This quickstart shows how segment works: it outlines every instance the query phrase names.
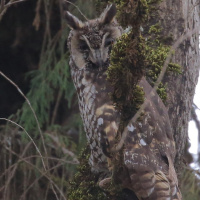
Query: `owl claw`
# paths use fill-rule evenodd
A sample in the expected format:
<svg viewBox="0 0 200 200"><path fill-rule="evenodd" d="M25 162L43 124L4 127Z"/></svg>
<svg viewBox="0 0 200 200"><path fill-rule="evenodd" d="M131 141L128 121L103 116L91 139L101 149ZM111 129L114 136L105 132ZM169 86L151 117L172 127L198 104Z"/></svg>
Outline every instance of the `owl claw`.
<svg viewBox="0 0 200 200"><path fill-rule="evenodd" d="M106 190L111 184L111 177L107 178L106 178L100 181L99 183L99 187L103 189L104 190Z"/></svg>

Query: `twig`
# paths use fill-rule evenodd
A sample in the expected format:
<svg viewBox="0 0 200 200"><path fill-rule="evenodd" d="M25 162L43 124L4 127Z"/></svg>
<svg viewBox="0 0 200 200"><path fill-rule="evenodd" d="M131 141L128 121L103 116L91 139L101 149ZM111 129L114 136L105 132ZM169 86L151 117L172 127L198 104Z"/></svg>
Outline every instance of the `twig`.
<svg viewBox="0 0 200 200"><path fill-rule="evenodd" d="M197 128L198 130L199 136L200 134L200 121L199 121L196 113L194 108L192 108L192 110L191 114L192 120L194 120Z"/></svg>
<svg viewBox="0 0 200 200"><path fill-rule="evenodd" d="M14 175L17 169L17 167L19 163L18 161L14 166L13 170L9 173L9 176L5 184L5 188L4 186L5 190L4 188L5 192L4 190L4 196L3 194L5 200L6 198L6 193L8 186ZM27 150L30 145L30 143L28 144L27 145L22 154L22 157L26 152Z"/></svg>
<svg viewBox="0 0 200 200"><path fill-rule="evenodd" d="M44 173L41 172L40 169L36 168L41 174L41 176L34 180L29 186L23 193L20 198L20 200L23 198L23 197L27 192L29 190L33 187L34 184L44 176L50 181L50 183L54 185L59 192L63 198L65 200L66 200L66 198L64 194L63 193L59 188L50 178L51 177L48 177L47 173L48 173L52 170L61 166L62 164L60 163L55 166L49 169ZM25 161L26 163L34 167L35 167L33 164L27 161ZM60 200L57 195L58 194L54 193L55 194L57 199Z"/></svg>
<svg viewBox="0 0 200 200"><path fill-rule="evenodd" d="M46 158L49 160L53 160L58 161L63 163L61 164L66 164L64 163L68 164L77 165L80 163L78 162L79 163L72 161L68 161L63 158L64 159L62 159L51 157ZM9 173L9 172L16 164L16 163L12 165L8 168L6 168L4 172L0 175L0 179L8 173ZM31 155L33 156L24 157L23 160L27 160L33 158L40 158L42 157L35 155ZM1 193L1 188L0 191ZM43 158L45 158L44 156ZM19 162L21 162L20 160Z"/></svg>
<svg viewBox="0 0 200 200"><path fill-rule="evenodd" d="M44 162L43 157L40 151L32 138L29 134L22 126L11 120L4 118L0 118L0 120L4 120L9 122L17 126L23 130L27 135L31 141L34 145L41 158L43 165L43 166L46 172L46 170L47 170Z"/></svg>
<svg viewBox="0 0 200 200"><path fill-rule="evenodd" d="M0 70L0 75L1 75L13 85L18 91L26 101L28 104L33 114L36 121L37 125L42 141L43 146L45 153L46 158L48 154L47 153L46 147L45 146L44 139L40 126L38 119L34 110L29 100L28 99L17 85L2 72ZM14 123L18 126L24 130L25 130L25 129L16 123L11 121L10 122ZM46 168L44 165L44 169L46 170ZM28 136L32 139L29 135ZM4 120L6 120L5 117ZM26 133L28 134L27 131Z"/></svg>
<svg viewBox="0 0 200 200"><path fill-rule="evenodd" d="M8 7L14 4L19 3L24 1L28 1L26 0L19 0L17 1L11 0L6 4L5 5L5 0L3 0L1 1L0 10L0 22L2 18L6 11L7 11Z"/></svg>
<svg viewBox="0 0 200 200"><path fill-rule="evenodd" d="M59 163L59 164L49 169L44 172L40 170L40 169L30 162L28 161L24 158L20 156L16 153L10 149L8 148L7 148L12 154L16 155L19 159L18 163L19 162L24 161L26 163L33 167L33 168L38 170L41 174L41 176L37 179L33 182L35 182L44 176L49 180L51 184L55 186L56 190L57 189L64 199L65 200L66 200L66 199L63 193L59 188L52 180L48 175L50 171L62 165L63 165L63 163ZM57 194L55 194L58 200L59 200L59 197L58 199ZM30 190L30 185L29 188ZM55 190L54 191L55 193Z"/></svg>
<svg viewBox="0 0 200 200"><path fill-rule="evenodd" d="M33 26L35 26L36 30L38 30L40 25L40 12L41 4L41 0L38 0L36 7L36 11L35 9L36 14L33 22Z"/></svg>
<svg viewBox="0 0 200 200"><path fill-rule="evenodd" d="M65 0L64 1L74 6L85 19L87 21L88 21L87 17L82 13L78 6L77 6L73 3L69 1Z"/></svg>
<svg viewBox="0 0 200 200"><path fill-rule="evenodd" d="M200 144L200 120L199 122L198 117L195 111L195 109L193 106L191 114L192 120L194 120L196 127L198 131L199 142ZM200 156L200 146L199 144L198 151L198 156Z"/></svg>
<svg viewBox="0 0 200 200"><path fill-rule="evenodd" d="M52 125L53 123L54 125L55 121L57 114L58 109L62 95L62 89L60 89L57 97L55 106L53 112L51 122Z"/></svg>
<svg viewBox="0 0 200 200"><path fill-rule="evenodd" d="M200 110L200 108L194 103L193 102L193 107L196 111L196 109Z"/></svg>
<svg viewBox="0 0 200 200"><path fill-rule="evenodd" d="M26 0L17 0L19 1L10 2L5 5L5 7L8 7L14 4L19 3L24 1L28 1Z"/></svg>
<svg viewBox="0 0 200 200"><path fill-rule="evenodd" d="M48 136L55 142L58 147L61 147L64 154L67 154L72 157L74 162L79 163L79 162L74 153L63 147L62 148L62 144L60 144L58 138L54 136L51 134L47 133Z"/></svg>
<svg viewBox="0 0 200 200"><path fill-rule="evenodd" d="M46 20L46 24L45 31L50 41L51 41L51 37L50 24L50 17L52 5L52 2L49 6L49 3L45 3L45 0L44 1L44 9L45 7L44 11L45 9Z"/></svg>

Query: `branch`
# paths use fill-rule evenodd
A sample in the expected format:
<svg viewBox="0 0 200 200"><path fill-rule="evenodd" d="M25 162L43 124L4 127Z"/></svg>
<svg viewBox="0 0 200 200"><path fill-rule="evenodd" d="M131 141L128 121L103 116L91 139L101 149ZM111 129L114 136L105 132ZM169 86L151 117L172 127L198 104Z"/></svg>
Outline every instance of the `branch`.
<svg viewBox="0 0 200 200"><path fill-rule="evenodd" d="M198 117L195 111L195 109L193 106L191 113L191 119L194 120L197 130L198 130L199 142L200 143L200 120L199 122ZM200 153L200 145L199 144L198 150L199 155Z"/></svg>
<svg viewBox="0 0 200 200"><path fill-rule="evenodd" d="M192 105L195 110L197 109L200 110L200 109L197 105L193 103L193 105Z"/></svg>
<svg viewBox="0 0 200 200"><path fill-rule="evenodd" d="M4 118L0 118L0 120L8 121L9 122L17 126L23 130L27 135L30 139L31 141L34 145L41 158L43 166L46 172L46 170L47 170L45 165L43 157L39 149L34 141L30 135L22 126L11 120Z"/></svg>
<svg viewBox="0 0 200 200"><path fill-rule="evenodd" d="M29 106L33 114L36 121L37 126L42 140L42 144L45 152L45 156L48 157L47 150L44 142L44 138L42 133L38 119L34 110L29 100L28 99L17 85L2 72L0 70L0 75L2 76L8 81L15 87L16 87L16 88L23 98L25 99ZM48 159L46 163L47 163L47 169L46 167L42 156L39 150L33 140L24 128L16 123L10 120L8 120L4 118L1 119L6 120L16 125L22 129L24 130L31 140L35 146L40 155L42 159L43 166L45 170L46 173L48 168L49 170ZM51 182L50 182L52 190L55 195L57 200L58 200L57 194L56 194L53 183Z"/></svg>
<svg viewBox="0 0 200 200"><path fill-rule="evenodd" d="M2 76L12 84L18 91L24 99L25 99L29 106L33 114L36 121L37 125L42 141L43 147L47 158L48 153L47 155L47 152L45 145L44 140L44 139L40 126L38 119L34 110L29 100L24 94L18 86L17 84L16 84L10 79L2 72L0 70L0 75ZM22 128L24 129L23 126Z"/></svg>
<svg viewBox="0 0 200 200"><path fill-rule="evenodd" d="M71 2L66 0L63 1L67 3L68 3L74 6L84 18L87 22L88 21L87 17L82 13L78 6L77 6Z"/></svg>
<svg viewBox="0 0 200 200"><path fill-rule="evenodd" d="M64 148L62 144L60 142L58 138L59 137L56 137L51 134L47 133L48 136L54 141L56 146L58 147L62 147L61 148L64 154L67 154L72 157L74 162L78 164L79 162L74 153L73 152L68 150L69 149Z"/></svg>
<svg viewBox="0 0 200 200"><path fill-rule="evenodd" d="M17 162L23 161L31 166L35 169L39 171L41 174L41 176L34 180L32 184L25 190L20 199L22 199L23 196L25 192L27 192L33 185L35 183L44 176L45 177L50 181L52 189L54 193L57 200L59 200L59 199L53 187L54 186L58 191L60 193L64 200L66 200L66 197L65 196L59 187L51 178L51 176L49 176L50 171L54 169L59 167L59 166L63 165L62 163L56 164L58 165L51 167L53 168L50 168L46 171L44 172L42 171L36 166L24 158L20 156L16 153L10 149L8 149L12 154L17 156L19 159L19 161ZM17 164L16 162L15 166ZM3 189L2 187L1 190Z"/></svg>
<svg viewBox="0 0 200 200"><path fill-rule="evenodd" d="M20 3L28 0L17 0L19 1L10 0L6 5L5 0L2 0L0 6L0 22L3 16L6 12L8 8L9 7L14 4Z"/></svg>

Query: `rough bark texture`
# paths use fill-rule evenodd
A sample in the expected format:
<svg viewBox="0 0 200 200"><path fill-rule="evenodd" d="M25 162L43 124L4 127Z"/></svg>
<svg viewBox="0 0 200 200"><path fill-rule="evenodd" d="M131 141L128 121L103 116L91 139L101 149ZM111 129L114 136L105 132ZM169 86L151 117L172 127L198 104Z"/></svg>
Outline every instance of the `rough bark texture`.
<svg viewBox="0 0 200 200"><path fill-rule="evenodd" d="M188 124L190 117L193 100L194 93L198 78L200 61L199 58L199 9L198 0L175 0L165 0L160 4L159 15L159 21L164 29L164 36L172 36L173 40L172 44L174 44L181 36L193 31L195 33L185 39L181 43L175 51L173 58L173 62L180 64L182 67L182 74L177 76L171 75L164 80L168 85L168 104L169 114L174 132L174 136L176 143L177 153L176 166L180 171L180 167L182 156L184 151L186 140L187 140Z"/></svg>

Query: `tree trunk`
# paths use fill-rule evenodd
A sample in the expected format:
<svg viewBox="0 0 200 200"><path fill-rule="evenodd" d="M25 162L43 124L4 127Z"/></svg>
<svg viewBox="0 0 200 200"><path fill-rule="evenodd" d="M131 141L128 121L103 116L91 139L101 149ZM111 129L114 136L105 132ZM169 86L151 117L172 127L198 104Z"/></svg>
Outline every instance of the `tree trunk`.
<svg viewBox="0 0 200 200"><path fill-rule="evenodd" d="M175 48L175 53L173 57L173 62L182 65L182 74L177 76L170 75L163 81L167 82L168 88L168 102L169 114L171 121L172 127L174 131L174 137L176 144L177 152L176 167L179 172L182 158L184 151L188 133L188 124L190 117L195 89L197 82L198 78L200 61L199 58L199 9L198 0L175 0L165 0L160 4L159 15L159 19L164 29L165 35L173 35L173 45L178 41L181 36L185 36L182 41L179 42Z"/></svg>

